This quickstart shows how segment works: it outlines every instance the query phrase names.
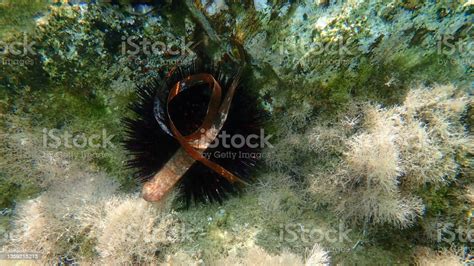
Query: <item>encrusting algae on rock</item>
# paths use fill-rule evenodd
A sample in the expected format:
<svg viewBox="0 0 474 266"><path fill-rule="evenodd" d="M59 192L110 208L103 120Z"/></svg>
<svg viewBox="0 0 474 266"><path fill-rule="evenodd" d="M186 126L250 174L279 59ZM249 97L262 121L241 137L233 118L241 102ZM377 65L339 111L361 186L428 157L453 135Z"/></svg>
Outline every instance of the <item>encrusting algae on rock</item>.
<svg viewBox="0 0 474 266"><path fill-rule="evenodd" d="M467 234L472 225L473 106L472 93L472 1L272 1L205 1L38 1L26 4L21 1L2 1L0 9L0 98L0 157L0 242L2 254L33 253L41 255L35 263L209 265L230 265L431 264L469 263L473 254ZM248 123L251 133L261 134L260 128L271 144L252 151L253 157L205 157L177 175L179 180L159 202L147 202L140 197L141 185L126 164L132 160L130 145L139 145L142 152L138 162L147 167L140 177L153 177L167 160L180 144L174 136L196 132L207 114L220 108L207 108L212 90L205 82L170 101L169 116L160 117L170 131L170 117L178 130L169 135L161 127L154 111L155 95L163 90L149 85L152 80L162 81L172 69L183 69L199 61L218 63L225 75L212 74L221 87L223 100L235 74L242 65L241 86L237 88L221 128L246 137L249 131L241 126ZM235 195L226 178L201 163L207 159L248 183ZM137 88L152 88L145 117L127 107L142 97ZM139 141L131 139L123 118L140 122ZM98 146L96 140L105 131L111 143ZM191 199L202 199L202 203L186 204ZM254 117L264 113L264 123ZM261 158L259 168L252 164ZM160 98L167 104L167 94Z"/></svg>

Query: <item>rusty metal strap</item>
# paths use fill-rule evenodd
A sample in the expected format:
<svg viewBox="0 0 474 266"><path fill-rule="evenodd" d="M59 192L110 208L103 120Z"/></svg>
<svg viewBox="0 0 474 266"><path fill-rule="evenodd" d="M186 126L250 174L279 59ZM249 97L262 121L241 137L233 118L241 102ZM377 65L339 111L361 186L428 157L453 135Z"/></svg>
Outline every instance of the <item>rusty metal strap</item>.
<svg viewBox="0 0 474 266"><path fill-rule="evenodd" d="M200 162L225 178L232 183L237 182L246 183L232 173L216 163L209 160L202 155L204 151L215 139L221 130L227 118L231 103L240 78L240 72L239 72L225 95L224 99L222 99L222 89L220 85L211 74L203 73L192 75L177 83L173 86L168 95L166 112L173 137L178 141L187 154L195 160ZM168 107L170 102L181 92L187 89L199 88L195 85L207 83L211 89L211 95L204 120L200 127L195 131L189 135L183 136L176 127L169 113Z"/></svg>

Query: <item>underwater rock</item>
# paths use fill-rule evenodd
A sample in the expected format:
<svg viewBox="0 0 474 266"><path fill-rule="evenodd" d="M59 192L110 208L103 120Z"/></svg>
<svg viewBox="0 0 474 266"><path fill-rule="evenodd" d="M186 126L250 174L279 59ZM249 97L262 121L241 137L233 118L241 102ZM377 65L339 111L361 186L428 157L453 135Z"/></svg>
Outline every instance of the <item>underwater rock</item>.
<svg viewBox="0 0 474 266"><path fill-rule="evenodd" d="M458 237L452 242L439 239L440 230L469 225L472 217L472 88L472 29L473 1L259 1L119 1L107 3L72 1L36 2L8 1L0 3L1 42L10 43L27 37L34 52L27 55L0 54L0 109L2 114L0 152L3 160L0 166L2 200L13 213L0 218L0 232L7 232L2 241L9 247L38 248L50 259L63 263L150 264L181 262L188 264L238 263L353 264L358 265L432 263L433 258L443 262L469 258L469 244ZM166 206L159 207L137 198L140 185L126 167L127 153L119 144L116 149L47 149L41 145L43 128L92 135L105 129L115 135L116 144L127 138L121 118L135 116L126 106L137 101L136 89L164 76L176 67L189 65L198 58L211 61L234 60L241 45L246 66L246 87L257 99L249 104L240 104L236 118L263 108L272 115L263 128L273 135L272 147L264 150L264 166L254 173L257 181L221 203L196 204L187 209L181 201L162 201ZM145 147L153 153L151 157L165 155L166 145ZM352 230L343 241L332 239L332 229L344 232ZM155 132L151 130L142 144L157 143ZM152 113L141 126L157 127ZM196 194L215 197L215 186ZM192 110L190 97L176 110ZM12 225L18 238L10 241L7 237ZM443 250L450 246L465 258ZM146 164L156 170L156 161ZM248 169L239 165L236 171Z"/></svg>

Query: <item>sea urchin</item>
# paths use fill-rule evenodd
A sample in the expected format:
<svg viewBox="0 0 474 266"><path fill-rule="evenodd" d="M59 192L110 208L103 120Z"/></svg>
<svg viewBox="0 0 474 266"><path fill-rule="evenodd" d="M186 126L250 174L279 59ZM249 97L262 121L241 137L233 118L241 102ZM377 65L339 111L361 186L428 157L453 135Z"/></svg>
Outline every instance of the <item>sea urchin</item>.
<svg viewBox="0 0 474 266"><path fill-rule="evenodd" d="M252 94L240 69L236 72L225 68L223 64L208 64L195 61L192 65L185 67L177 67L167 76L156 80L138 89L138 100L130 105L136 116L132 118L126 118L127 137L125 141L125 147L133 157L128 162L128 166L136 169L136 177L144 183L142 193L144 198L149 201L158 201L177 185L181 188L188 204L191 199L207 202L220 201L229 193L237 192L240 185L251 180L250 174L260 156L260 146L249 140L258 138L261 134L262 111L257 101L257 97Z"/></svg>

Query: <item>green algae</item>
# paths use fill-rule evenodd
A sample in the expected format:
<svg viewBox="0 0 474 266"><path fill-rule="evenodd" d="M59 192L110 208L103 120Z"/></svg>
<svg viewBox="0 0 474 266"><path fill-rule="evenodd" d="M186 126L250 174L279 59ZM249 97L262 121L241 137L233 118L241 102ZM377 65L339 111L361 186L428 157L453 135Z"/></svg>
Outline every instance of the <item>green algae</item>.
<svg viewBox="0 0 474 266"><path fill-rule="evenodd" d="M40 56L32 57L35 66L28 68L9 66L2 68L0 79L3 112L21 116L31 121L33 131L40 132L44 127L79 132L99 132L104 129L115 135L116 149L97 150L89 149L74 149L68 152L99 155L73 159L94 165L117 179L125 191L134 191L137 187L130 174L123 166L125 155L119 146L123 133L120 119L128 113L126 106L135 98L128 84L142 84L151 77L143 68L126 61L124 56L117 55L120 45L120 34L127 35L140 34L157 39L164 38L159 33L185 34L186 19L194 20L181 4L178 10L164 12L167 23L145 28L146 23L138 18L135 26L117 23L127 19L119 10L93 9L84 17L77 11L58 11L45 29L36 34ZM302 103L306 103L310 110L300 126L295 126L295 131L304 132L306 126L304 121L310 121L320 114L329 119L355 101L372 101L389 106L399 104L414 81L422 81L428 84L461 80L465 72L447 55L424 51L420 46L433 31L421 28L413 30L408 47L402 45L388 56L376 50L388 41L382 37L369 45L370 53L344 57L342 63L331 72L326 72L326 62L340 58L329 55L308 58L308 62L293 69L288 61L283 61L283 67L276 63L257 57L263 50L248 46L253 74L249 81L268 102L274 116L267 128L273 133L278 133L282 126L280 118L301 111ZM240 196L229 199L222 205L212 204L179 210L179 218L186 229L186 238L175 248L193 252L205 251L203 257L212 258L226 254L235 243L241 243L242 239L255 237L256 244L275 254L287 249L302 255L314 244L300 240L290 242L281 240L282 225L297 224L309 228L338 223L337 219L325 208L315 210L306 195L299 195L306 183L300 180L292 183L292 187L279 188L260 186L250 189ZM402 232L382 227L364 235L363 229L354 226L350 243L323 243L331 252L334 263L365 264L410 264L413 246L411 236L419 227ZM282 16L277 16L282 5L275 7L265 16L254 10L244 14L245 9L234 3L229 5L229 17L222 13L208 19L224 42L233 35L243 42L254 37L261 32L266 32L269 37L262 49L282 41L288 32L274 32L285 27L297 12L298 3L291 3L288 11ZM457 188L448 187L439 189L427 188L419 193L428 204L427 217L435 217L440 214L453 217L466 211L465 205L456 198L463 191ZM0 207L11 208L16 202L38 194L39 187L19 184L2 175ZM357 29L369 25L361 19L369 5L359 7L350 18L329 24L345 38L364 39L368 32L356 33ZM65 251L75 242L83 256L93 258L95 241L85 235L61 244ZM16 12L23 11L22 16L31 18L36 12L44 9L44 5L27 7L15 6ZM300 160L307 164L315 154L304 154L294 151L295 158L288 158L290 167ZM402 1L399 7L417 12L424 1ZM278 197L279 204L273 208L262 204L262 193L269 197ZM125 90L111 90L110 80L132 81L119 83ZM386 20L391 20L401 11L396 7L386 11ZM31 19L27 23L8 31L20 32L33 27ZM210 55L217 54L222 47L212 44L207 47ZM321 168L332 166L331 159L319 162ZM1 22L16 13L0 13ZM322 38L325 43L330 42L315 31L312 38ZM304 12L307 21L313 19L310 12ZM365 244L352 249L359 239ZM344 29L346 24L356 24L349 30ZM151 67L159 67L164 61L158 61ZM275 52L280 47L270 47L269 51ZM316 70L307 69L313 64L317 66ZM257 175L266 183L261 173ZM241 18L235 25L234 18ZM82 18L84 25L77 23ZM331 154L335 158L341 154Z"/></svg>
<svg viewBox="0 0 474 266"><path fill-rule="evenodd" d="M43 12L47 11L49 5L48 1L44 0L38 1L14 1L9 0L0 2L0 39L4 39L9 37L11 33L16 32L29 32L34 31L35 27L35 23L32 18Z"/></svg>
<svg viewBox="0 0 474 266"><path fill-rule="evenodd" d="M0 190L1 194L0 201L0 208L5 209L14 208L16 203L25 200L32 198L34 196L39 194L40 189L33 184L27 184L14 182L6 178L2 176L0 180Z"/></svg>

